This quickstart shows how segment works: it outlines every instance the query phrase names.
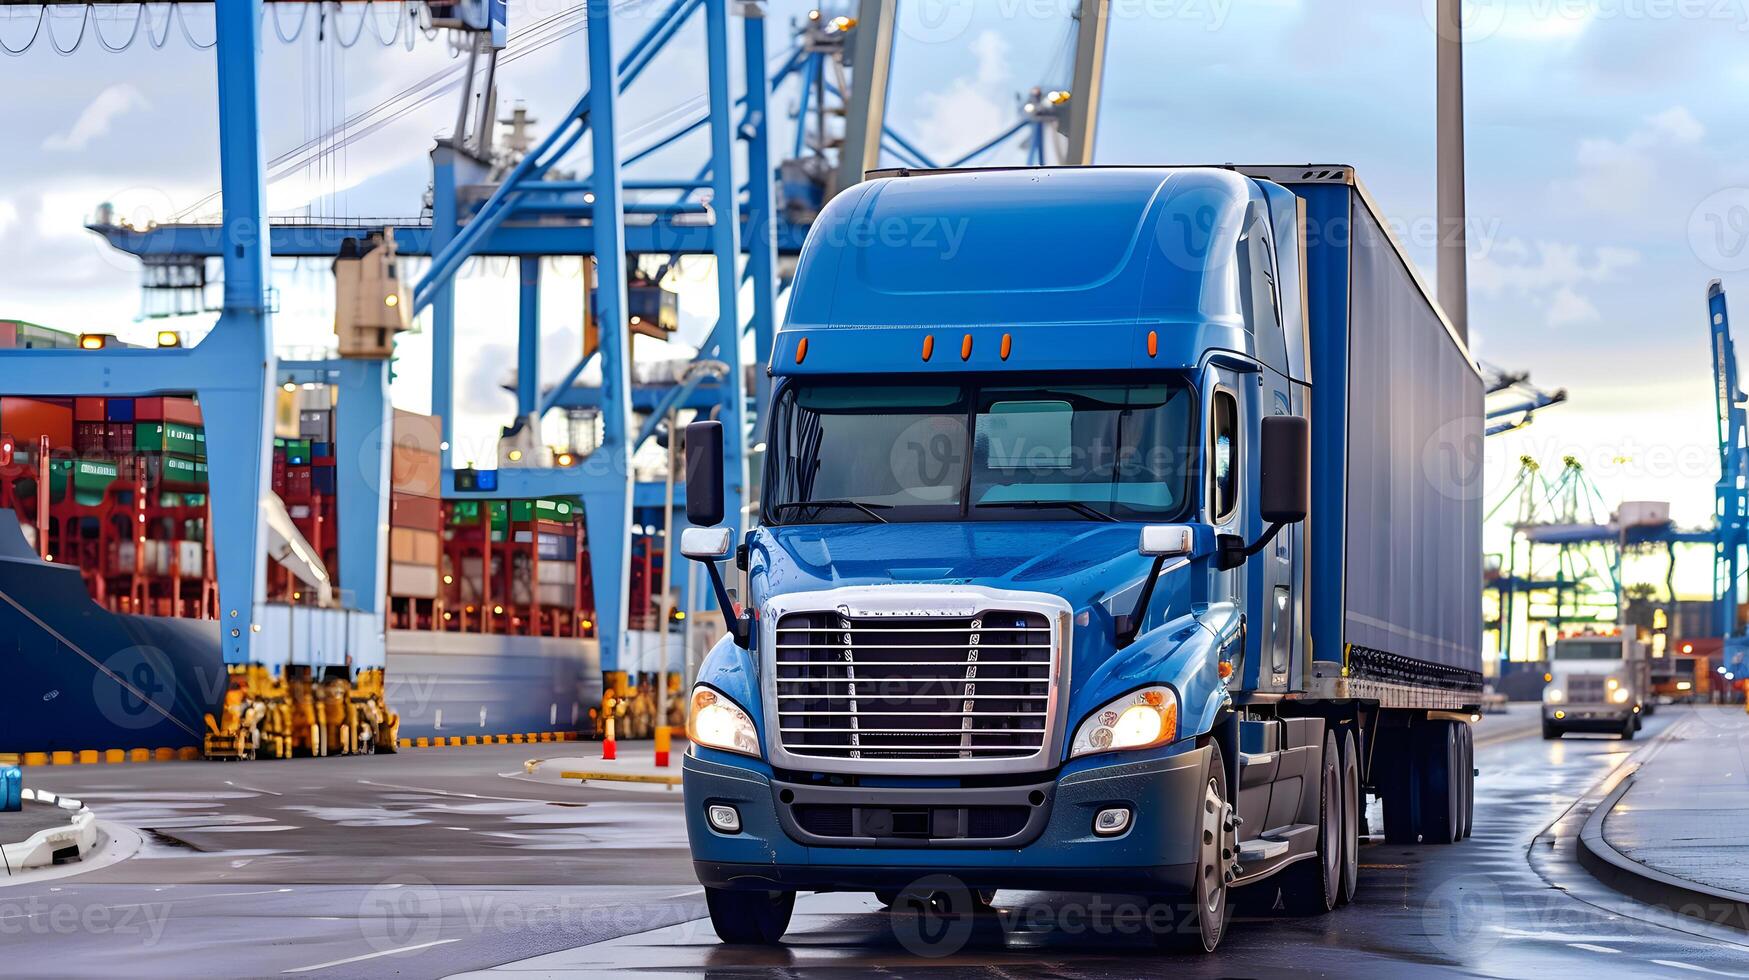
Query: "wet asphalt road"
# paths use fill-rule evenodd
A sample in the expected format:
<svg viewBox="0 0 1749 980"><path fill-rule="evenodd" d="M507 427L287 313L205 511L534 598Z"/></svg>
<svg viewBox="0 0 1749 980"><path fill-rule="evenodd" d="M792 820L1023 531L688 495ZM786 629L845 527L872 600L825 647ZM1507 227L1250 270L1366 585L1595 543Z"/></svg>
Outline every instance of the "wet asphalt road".
<svg viewBox="0 0 1749 980"><path fill-rule="evenodd" d="M699 975L926 973L932 976L1489 976L1749 976L1749 937L1662 916L1598 886L1573 860L1570 841L1601 783L1636 751L1656 751L1656 738L1684 714L1666 707L1634 744L1582 736L1547 744L1533 734L1478 745L1477 830L1472 840L1450 847L1368 846L1357 903L1326 917L1299 919L1263 911L1240 916L1214 958L1164 958L1136 928L1122 897L998 895L997 910L945 945L919 945L920 922L881 911L865 895L803 895L784 948L752 951L717 944L687 861L678 795L553 785L523 778L521 762L546 746L501 746L412 751L397 756L229 765L196 763L41 770L33 783L85 799L116 834L95 866L56 880L0 887L0 974L11 976L447 976L494 968L522 976L600 974Z"/></svg>

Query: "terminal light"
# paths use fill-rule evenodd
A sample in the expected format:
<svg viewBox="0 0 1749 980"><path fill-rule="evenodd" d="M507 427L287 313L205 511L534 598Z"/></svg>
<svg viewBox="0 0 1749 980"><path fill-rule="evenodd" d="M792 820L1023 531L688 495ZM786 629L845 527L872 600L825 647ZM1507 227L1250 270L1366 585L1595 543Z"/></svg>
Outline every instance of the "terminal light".
<svg viewBox="0 0 1749 980"><path fill-rule="evenodd" d="M571 453L560 453L555 460L560 467L568 467L574 464L575 458Z"/></svg>
<svg viewBox="0 0 1749 980"><path fill-rule="evenodd" d="M167 330L162 330L157 333L156 343L159 348L180 348L182 345L182 338L180 334L175 331Z"/></svg>
<svg viewBox="0 0 1749 980"><path fill-rule="evenodd" d="M80 334L78 342L80 349L89 351L102 350L107 346L108 336L101 334Z"/></svg>
<svg viewBox="0 0 1749 980"><path fill-rule="evenodd" d="M399 295L392 293L386 296L384 300L385 306L391 308L397 307L399 304Z"/></svg>
<svg viewBox="0 0 1749 980"><path fill-rule="evenodd" d="M507 454L510 461L515 462L519 461L524 457L520 449L513 449Z"/></svg>
<svg viewBox="0 0 1749 980"><path fill-rule="evenodd" d="M281 386L283 390L289 393L294 393L297 391L297 387L296 383L288 381Z"/></svg>

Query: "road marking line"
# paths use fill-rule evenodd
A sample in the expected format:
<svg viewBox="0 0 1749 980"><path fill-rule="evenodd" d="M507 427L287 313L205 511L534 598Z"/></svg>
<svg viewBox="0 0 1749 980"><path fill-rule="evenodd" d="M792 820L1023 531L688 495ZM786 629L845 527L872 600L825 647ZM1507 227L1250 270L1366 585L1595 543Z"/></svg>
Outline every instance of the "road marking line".
<svg viewBox="0 0 1749 980"><path fill-rule="evenodd" d="M310 972L402 953L409 952L460 941L460 938L451 938L366 954L313 965L283 970L282 974Z"/></svg>
<svg viewBox="0 0 1749 980"><path fill-rule="evenodd" d="M1595 952L1603 953L1620 954L1620 950L1605 946L1580 942L1571 942L1567 944L1574 948Z"/></svg>
<svg viewBox="0 0 1749 980"><path fill-rule="evenodd" d="M1658 959L1650 961L1654 964L1713 975L1729 977L1745 977L1745 974L1721 971L1701 966L1675 961Z"/></svg>

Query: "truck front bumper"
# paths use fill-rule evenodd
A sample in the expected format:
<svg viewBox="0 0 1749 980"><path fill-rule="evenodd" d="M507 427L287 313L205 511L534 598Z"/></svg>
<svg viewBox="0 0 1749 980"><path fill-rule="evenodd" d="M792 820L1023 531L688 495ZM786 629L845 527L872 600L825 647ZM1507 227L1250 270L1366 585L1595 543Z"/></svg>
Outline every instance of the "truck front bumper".
<svg viewBox="0 0 1749 980"><path fill-rule="evenodd" d="M1542 717L1545 724L1567 731L1607 733L1619 732L1630 720L1634 713L1632 705L1572 704L1563 703L1558 705L1544 704Z"/></svg>
<svg viewBox="0 0 1749 980"><path fill-rule="evenodd" d="M683 766L686 818L696 874L706 886L740 890L879 891L942 887L941 875L969 889L1013 888L1173 896L1192 892L1206 748L1186 747L1174 753L1146 760L1076 770L1036 785L986 789L873 787L820 788L776 781L758 769L686 755ZM822 804L872 809L883 827L901 810L977 806L1005 794L1031 808L1020 831L1001 843L946 838L913 840L850 836L863 818L839 820L841 835L828 837L803 828L823 829L817 822L798 818L797 807ZM1116 806L1130 809L1128 829L1109 837L1094 833L1095 814ZM707 815L711 806L731 805L739 817L740 831L726 834L712 827Z"/></svg>

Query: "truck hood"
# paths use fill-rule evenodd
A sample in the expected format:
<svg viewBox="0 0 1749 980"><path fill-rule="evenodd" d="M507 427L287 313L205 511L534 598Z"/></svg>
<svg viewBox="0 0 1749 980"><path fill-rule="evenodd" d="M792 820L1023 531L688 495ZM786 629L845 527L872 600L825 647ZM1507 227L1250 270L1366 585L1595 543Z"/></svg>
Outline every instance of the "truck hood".
<svg viewBox="0 0 1749 980"><path fill-rule="evenodd" d="M765 572L755 584L755 599L857 585L921 584L961 584L1049 593L1063 597L1077 610L1142 577L1149 562L1137 554L1138 526L1082 522L996 522L812 525L761 528L754 536L755 570Z"/></svg>

